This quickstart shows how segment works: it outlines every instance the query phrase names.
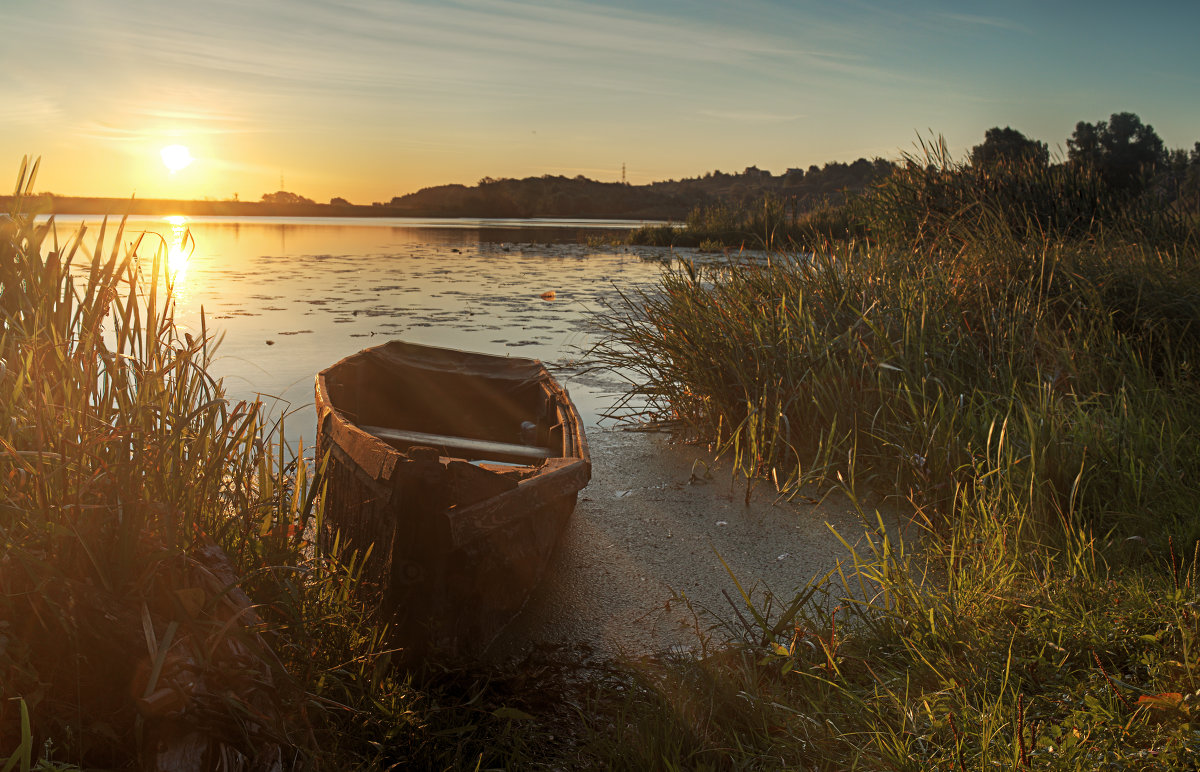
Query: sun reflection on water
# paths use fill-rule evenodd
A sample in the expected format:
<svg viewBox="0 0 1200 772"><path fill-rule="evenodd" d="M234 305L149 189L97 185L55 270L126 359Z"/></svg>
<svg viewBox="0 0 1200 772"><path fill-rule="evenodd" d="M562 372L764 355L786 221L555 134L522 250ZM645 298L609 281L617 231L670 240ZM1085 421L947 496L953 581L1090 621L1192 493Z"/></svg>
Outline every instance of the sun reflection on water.
<svg viewBox="0 0 1200 772"><path fill-rule="evenodd" d="M188 226L188 220L185 216L176 215L165 218L171 227L171 234L167 244L167 266L168 275L175 286L177 294L182 289L186 276L188 263L195 249L195 243Z"/></svg>

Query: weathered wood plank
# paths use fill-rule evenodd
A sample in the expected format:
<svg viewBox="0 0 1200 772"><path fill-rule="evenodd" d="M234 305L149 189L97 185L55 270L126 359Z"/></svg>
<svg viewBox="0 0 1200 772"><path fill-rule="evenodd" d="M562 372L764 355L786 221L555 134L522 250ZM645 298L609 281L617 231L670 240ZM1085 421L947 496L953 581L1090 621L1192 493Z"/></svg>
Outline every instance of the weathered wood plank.
<svg viewBox="0 0 1200 772"><path fill-rule="evenodd" d="M461 451L477 458L512 457L536 461L554 457L555 453L549 448L491 441L372 426L362 425L363 430L385 441L402 443L410 445L425 445Z"/></svg>
<svg viewBox="0 0 1200 772"><path fill-rule="evenodd" d="M509 521L528 516L528 512L552 505L563 498L576 493L586 485L590 477L590 463L576 458L550 460L543 472L535 477L521 481L515 489L490 498L470 506L451 509L450 518L455 544L466 545L477 539L484 539L487 532Z"/></svg>
<svg viewBox="0 0 1200 772"><path fill-rule="evenodd" d="M450 491L450 498L453 506L466 507L518 487L518 480L506 477L462 460L450 459L445 465Z"/></svg>

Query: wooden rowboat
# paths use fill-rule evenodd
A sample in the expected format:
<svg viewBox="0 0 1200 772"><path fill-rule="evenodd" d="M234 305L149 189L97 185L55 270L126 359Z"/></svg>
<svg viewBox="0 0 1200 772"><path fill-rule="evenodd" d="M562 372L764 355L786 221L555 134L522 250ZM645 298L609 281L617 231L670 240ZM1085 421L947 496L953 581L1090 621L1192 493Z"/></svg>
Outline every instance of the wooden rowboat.
<svg viewBox="0 0 1200 772"><path fill-rule="evenodd" d="M590 458L581 419L566 390L557 383L540 361L479 354L395 341L351 355L317 376L318 458L325 458L324 539L337 534L344 546L369 554L363 570L384 588L383 606L399 643L416 652L433 643L471 649L483 643L518 611L543 574L582 489L590 479Z"/></svg>

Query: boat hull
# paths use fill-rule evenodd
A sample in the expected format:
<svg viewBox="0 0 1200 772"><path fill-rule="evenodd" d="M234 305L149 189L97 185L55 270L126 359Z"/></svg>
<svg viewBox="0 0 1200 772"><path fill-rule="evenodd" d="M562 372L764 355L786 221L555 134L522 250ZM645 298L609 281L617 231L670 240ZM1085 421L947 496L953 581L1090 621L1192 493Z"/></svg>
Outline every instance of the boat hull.
<svg viewBox="0 0 1200 772"><path fill-rule="evenodd" d="M590 458L581 420L567 393L540 362L434 348L395 341L346 358L317 375L318 458L323 459L323 540L357 552L366 578L380 589L383 609L398 643L417 655L432 645L466 650L482 648L519 609L542 578L582 489L590 478Z"/></svg>

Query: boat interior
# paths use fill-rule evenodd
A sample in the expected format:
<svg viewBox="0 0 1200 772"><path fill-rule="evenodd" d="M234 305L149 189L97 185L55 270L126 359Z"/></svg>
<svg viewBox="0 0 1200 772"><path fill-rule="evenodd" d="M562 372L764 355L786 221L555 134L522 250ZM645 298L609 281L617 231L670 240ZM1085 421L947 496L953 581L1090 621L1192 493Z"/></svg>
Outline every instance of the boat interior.
<svg viewBox="0 0 1200 772"><path fill-rule="evenodd" d="M490 373L468 367L452 370L412 366L399 367L394 362L368 356L340 367L325 380L332 401L352 422L401 450L415 446L437 447L444 455L468 460L533 465L564 454L562 406L551 388L544 370Z"/></svg>

